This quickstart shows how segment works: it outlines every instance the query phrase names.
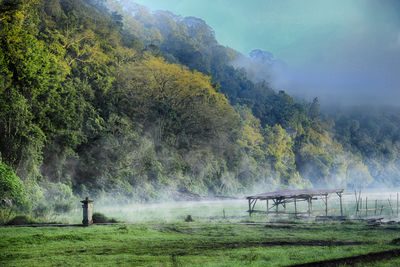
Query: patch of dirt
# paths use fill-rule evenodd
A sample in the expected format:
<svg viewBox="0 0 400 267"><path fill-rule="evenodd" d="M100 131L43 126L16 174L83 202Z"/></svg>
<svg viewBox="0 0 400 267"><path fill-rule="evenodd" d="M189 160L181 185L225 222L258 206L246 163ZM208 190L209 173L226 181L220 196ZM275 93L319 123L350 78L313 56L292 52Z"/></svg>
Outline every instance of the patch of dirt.
<svg viewBox="0 0 400 267"><path fill-rule="evenodd" d="M303 264L289 265L292 267L304 267L319 266L323 267L340 266L344 265L348 266L352 266L358 264L365 263L369 263L378 261L387 260L394 258L400 257L400 249L394 249L392 250L369 253L361 255L349 257L335 259L315 262L307 263Z"/></svg>

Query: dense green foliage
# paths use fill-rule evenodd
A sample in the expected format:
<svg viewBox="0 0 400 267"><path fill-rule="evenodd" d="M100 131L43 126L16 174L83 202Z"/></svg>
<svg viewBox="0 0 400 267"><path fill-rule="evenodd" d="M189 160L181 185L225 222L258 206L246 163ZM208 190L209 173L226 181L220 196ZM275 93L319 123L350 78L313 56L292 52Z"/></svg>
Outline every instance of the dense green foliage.
<svg viewBox="0 0 400 267"><path fill-rule="evenodd" d="M15 175L14 171L0 160L0 192L1 200L8 199L13 202L10 204L21 205L24 203L24 185L20 178Z"/></svg>
<svg viewBox="0 0 400 267"><path fill-rule="evenodd" d="M16 176L12 168L11 168L1 161L0 157L0 224L6 223L11 217L16 208L21 207L26 207L26 198L24 192L24 185L20 178Z"/></svg>
<svg viewBox="0 0 400 267"><path fill-rule="evenodd" d="M59 0L0 0L0 150L4 163L13 168L18 176L22 178L33 211L38 214L44 213L43 201L55 202L54 208L59 211L71 209L66 204L77 196L116 197L137 200L152 200L169 197L178 198L182 196L228 194L257 190L267 191L277 187L332 186L365 186L375 181L397 184L390 177L399 173L398 164L399 147L398 114L357 117L336 116L332 119L321 114L317 98L311 103L299 103L283 91L274 92L265 81L253 82L246 71L232 66L231 61L240 56L238 52L218 44L211 28L200 19L179 17L167 12L150 13L144 8L129 1Z"/></svg>

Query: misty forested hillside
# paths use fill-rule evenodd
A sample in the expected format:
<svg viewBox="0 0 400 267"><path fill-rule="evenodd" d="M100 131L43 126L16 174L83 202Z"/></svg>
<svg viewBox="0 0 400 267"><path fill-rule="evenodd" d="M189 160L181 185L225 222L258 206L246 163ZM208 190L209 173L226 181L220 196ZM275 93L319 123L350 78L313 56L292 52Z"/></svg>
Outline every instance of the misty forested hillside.
<svg viewBox="0 0 400 267"><path fill-rule="evenodd" d="M257 191L268 191L280 187L363 187L380 184L397 186L399 182L400 114L399 109L383 110L359 109L321 112L318 99L311 102L298 102L283 91L275 91L266 80L253 79L255 75L251 70L233 66L235 59L244 56L230 48L218 44L213 31L202 19L191 17L183 18L166 11L152 13L130 1L72 0L0 0L0 171L0 196L12 199L22 207L37 213L43 212L43 201L58 203L55 208L68 208L68 200L78 196L107 197L143 201L172 198L238 194ZM257 61L268 69L268 62Z"/></svg>

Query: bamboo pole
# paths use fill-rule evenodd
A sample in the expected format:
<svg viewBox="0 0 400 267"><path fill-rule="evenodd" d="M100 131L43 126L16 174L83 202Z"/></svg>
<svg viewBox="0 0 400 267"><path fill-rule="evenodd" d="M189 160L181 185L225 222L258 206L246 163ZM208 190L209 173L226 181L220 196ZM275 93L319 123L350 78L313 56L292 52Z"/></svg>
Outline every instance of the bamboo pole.
<svg viewBox="0 0 400 267"><path fill-rule="evenodd" d="M341 216L343 216L342 201L342 195L340 192L339 196L340 202L340 208Z"/></svg>
<svg viewBox="0 0 400 267"><path fill-rule="evenodd" d="M361 213L360 209L362 209L362 204L361 191L361 187L359 191L358 202L358 208L359 214L361 217Z"/></svg>
<svg viewBox="0 0 400 267"><path fill-rule="evenodd" d="M326 208L325 206L325 213L327 217L328 215L328 195L325 195L325 204Z"/></svg>
<svg viewBox="0 0 400 267"><path fill-rule="evenodd" d="M358 211L358 202L356 188L354 191L355 195L356 207L356 215Z"/></svg>

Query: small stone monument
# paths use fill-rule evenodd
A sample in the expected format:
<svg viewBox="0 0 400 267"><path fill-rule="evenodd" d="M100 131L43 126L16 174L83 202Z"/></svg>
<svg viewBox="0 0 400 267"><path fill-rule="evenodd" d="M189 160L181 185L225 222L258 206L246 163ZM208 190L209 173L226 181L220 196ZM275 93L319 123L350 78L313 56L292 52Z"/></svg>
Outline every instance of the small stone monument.
<svg viewBox="0 0 400 267"><path fill-rule="evenodd" d="M88 197L86 197L85 200L84 200L80 202L84 204L82 205L83 211L83 218L82 223L84 226L88 226L92 224L93 224L92 216L93 210L93 201L88 199Z"/></svg>

